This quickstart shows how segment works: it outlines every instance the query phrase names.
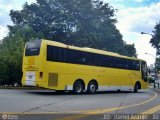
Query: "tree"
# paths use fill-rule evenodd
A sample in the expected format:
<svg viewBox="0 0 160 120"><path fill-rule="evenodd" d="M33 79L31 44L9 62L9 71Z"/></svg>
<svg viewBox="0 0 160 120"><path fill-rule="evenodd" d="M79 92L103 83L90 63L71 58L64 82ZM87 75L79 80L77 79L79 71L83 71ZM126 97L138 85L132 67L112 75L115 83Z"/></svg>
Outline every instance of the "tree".
<svg viewBox="0 0 160 120"><path fill-rule="evenodd" d="M135 46L134 44L125 44L125 47L126 53L123 53L127 56L134 57L137 57Z"/></svg>
<svg viewBox="0 0 160 120"><path fill-rule="evenodd" d="M25 40L23 38L20 34L20 33L19 29L12 29L7 37L5 37L1 43L0 48L0 80L0 84L3 85L14 85L14 83L16 83L20 84L20 82L22 75L22 58Z"/></svg>
<svg viewBox="0 0 160 120"><path fill-rule="evenodd" d="M156 58L156 72L159 72L160 70L160 58L158 58L160 57Z"/></svg>
<svg viewBox="0 0 160 120"><path fill-rule="evenodd" d="M103 1L99 0L68 0L70 1L62 0L37 0L37 2L30 5L24 3L23 10L17 11L11 10L10 15L12 20L15 25L20 26L29 26L36 33L40 32L41 36L36 37L42 38L42 37L46 39L58 41L64 43L70 44L82 47L89 47L106 50L119 53L124 55L133 56L137 53L129 54L125 54L128 53L126 48L132 47L134 46L128 45L122 40L122 36L115 26L115 24L117 21L115 17L115 9L107 3L103 3Z"/></svg>
<svg viewBox="0 0 160 120"><path fill-rule="evenodd" d="M157 53L156 54L157 58L156 59L156 68L157 66L156 70L160 70L160 57L158 57L160 54L160 22L156 24L154 29L155 29L153 32L154 34L150 42L154 48L156 48Z"/></svg>
<svg viewBox="0 0 160 120"><path fill-rule="evenodd" d="M117 21L115 17L115 9L107 3L105 3L101 0L37 0L37 2L30 5L27 3L24 4L23 9L19 11L15 10L10 10L10 17L14 24L13 26L8 26L9 30L8 36L4 38L0 44L0 84L10 84L19 83L21 79L22 74L21 70L22 62L22 57L24 45L26 42L37 38L41 39L42 38L56 41L72 45L83 47L90 47L119 53L123 55L132 56L136 56L136 51L133 45L128 45L122 40L122 36L119 31L116 27L115 24Z"/></svg>
<svg viewBox="0 0 160 120"><path fill-rule="evenodd" d="M155 47L156 49L160 49L160 22L158 24L155 25L155 28L154 28L155 30L153 31L154 34L150 42L154 48ZM159 51L160 52L160 51ZM160 53L159 53L160 54Z"/></svg>

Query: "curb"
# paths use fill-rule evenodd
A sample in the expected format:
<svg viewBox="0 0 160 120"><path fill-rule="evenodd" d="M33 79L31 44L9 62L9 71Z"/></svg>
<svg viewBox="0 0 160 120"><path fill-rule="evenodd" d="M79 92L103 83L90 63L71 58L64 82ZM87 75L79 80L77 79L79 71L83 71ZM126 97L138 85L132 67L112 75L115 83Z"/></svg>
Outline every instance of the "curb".
<svg viewBox="0 0 160 120"><path fill-rule="evenodd" d="M155 91L159 93L160 93L160 87L159 90L155 89L152 89Z"/></svg>
<svg viewBox="0 0 160 120"><path fill-rule="evenodd" d="M30 89L33 90L31 89L39 90L42 88L30 87L4 87L0 86L0 89L12 89L23 90L27 89L26 90Z"/></svg>
<svg viewBox="0 0 160 120"><path fill-rule="evenodd" d="M160 93L160 89L159 87L157 91L157 88L155 89L151 87L147 87L150 89L158 93Z"/></svg>

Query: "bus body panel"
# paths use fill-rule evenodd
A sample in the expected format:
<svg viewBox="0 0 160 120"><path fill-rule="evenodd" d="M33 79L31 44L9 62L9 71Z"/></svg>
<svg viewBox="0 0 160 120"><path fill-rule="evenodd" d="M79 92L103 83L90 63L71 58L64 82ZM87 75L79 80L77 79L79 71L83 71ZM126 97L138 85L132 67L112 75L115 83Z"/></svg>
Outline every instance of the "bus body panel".
<svg viewBox="0 0 160 120"><path fill-rule="evenodd" d="M142 80L141 71L142 70L136 71L138 70L130 70L114 68L101 67L97 66L82 65L78 64L65 63L61 62L47 61L47 45L51 45L63 47L69 47L63 45L65 44L57 43L45 40L43 40L42 39L40 52L38 56L25 56L25 52L24 51L23 62L23 72L22 85L31 86L36 86L44 88L52 89L57 90L73 90L73 85L76 80L83 80L85 84L85 90L87 90L88 83L92 80L96 80L98 84L98 89L99 91L104 90L120 90L118 89L127 90L133 90L136 83L138 80L141 84L141 89L146 89L147 87L147 83ZM30 79L28 78L31 77Z"/></svg>

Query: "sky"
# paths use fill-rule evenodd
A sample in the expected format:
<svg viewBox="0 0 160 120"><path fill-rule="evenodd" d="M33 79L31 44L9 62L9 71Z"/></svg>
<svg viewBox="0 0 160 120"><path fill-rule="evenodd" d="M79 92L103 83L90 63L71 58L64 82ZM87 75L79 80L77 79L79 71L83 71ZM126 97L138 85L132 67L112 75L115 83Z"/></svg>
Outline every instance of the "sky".
<svg viewBox="0 0 160 120"><path fill-rule="evenodd" d="M139 58L146 60L148 65L153 64L154 64L155 60L154 58L156 50L153 48L149 42L152 36L148 35L143 35L139 33L144 32L152 34L153 34L152 31L154 31L154 27L159 21L160 23L160 0L102 0L105 2L109 3L110 6L113 6L114 9L117 9L116 16L118 22L117 22L116 26L117 28L123 36L123 40L127 42L126 43L130 44L134 43L137 51L138 57ZM0 0L0 39L3 39L8 33L7 25L11 25L13 24L9 16L9 13L11 9L16 10L21 10L24 3L27 2L30 4L36 1L37 0ZM152 54L148 55L144 53Z"/></svg>

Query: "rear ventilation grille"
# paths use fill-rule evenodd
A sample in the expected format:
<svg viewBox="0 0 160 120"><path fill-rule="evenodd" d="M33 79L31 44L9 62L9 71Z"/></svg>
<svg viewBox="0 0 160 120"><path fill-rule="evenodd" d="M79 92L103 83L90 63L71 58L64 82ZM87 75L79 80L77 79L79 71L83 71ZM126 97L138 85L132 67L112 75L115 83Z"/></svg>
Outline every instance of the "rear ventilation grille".
<svg viewBox="0 0 160 120"><path fill-rule="evenodd" d="M56 73L49 73L49 75L48 86L49 86L53 87L58 86L58 74Z"/></svg>

